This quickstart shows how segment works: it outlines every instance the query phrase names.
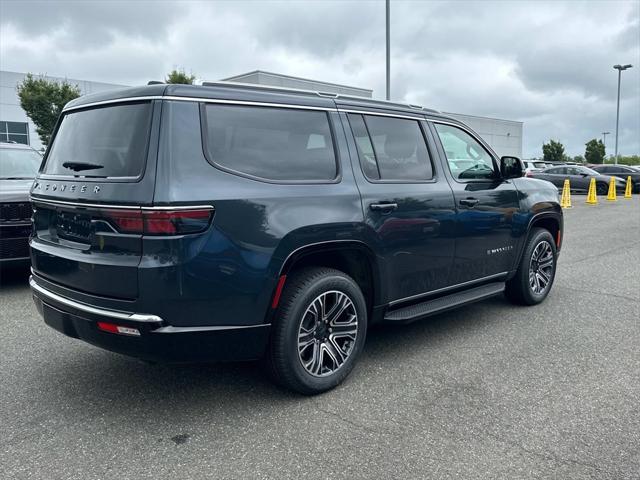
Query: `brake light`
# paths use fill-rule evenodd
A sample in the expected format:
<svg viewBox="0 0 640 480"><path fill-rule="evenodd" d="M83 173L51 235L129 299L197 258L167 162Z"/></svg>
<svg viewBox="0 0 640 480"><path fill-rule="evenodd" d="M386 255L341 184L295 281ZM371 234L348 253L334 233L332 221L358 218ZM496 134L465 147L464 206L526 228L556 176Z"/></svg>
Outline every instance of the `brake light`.
<svg viewBox="0 0 640 480"><path fill-rule="evenodd" d="M122 233L127 233L149 235L175 235L197 233L204 231L209 227L213 214L213 208L209 208L170 210L125 210L105 210L105 215L118 231Z"/></svg>
<svg viewBox="0 0 640 480"><path fill-rule="evenodd" d="M526 177L532 177L532 172L530 171L526 171L525 174Z"/></svg>

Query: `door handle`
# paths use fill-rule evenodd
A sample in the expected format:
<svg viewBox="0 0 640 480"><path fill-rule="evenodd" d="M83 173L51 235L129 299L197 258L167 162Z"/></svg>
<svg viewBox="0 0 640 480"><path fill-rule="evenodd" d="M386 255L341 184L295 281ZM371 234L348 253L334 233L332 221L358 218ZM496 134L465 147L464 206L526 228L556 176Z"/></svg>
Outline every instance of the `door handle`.
<svg viewBox="0 0 640 480"><path fill-rule="evenodd" d="M396 203L373 203L375 204L370 204L369 208L374 211L379 211L388 213L398 208L398 204Z"/></svg>
<svg viewBox="0 0 640 480"><path fill-rule="evenodd" d="M479 200L475 198L467 198L465 199L461 199L459 202L460 204L464 206L473 207L479 203Z"/></svg>

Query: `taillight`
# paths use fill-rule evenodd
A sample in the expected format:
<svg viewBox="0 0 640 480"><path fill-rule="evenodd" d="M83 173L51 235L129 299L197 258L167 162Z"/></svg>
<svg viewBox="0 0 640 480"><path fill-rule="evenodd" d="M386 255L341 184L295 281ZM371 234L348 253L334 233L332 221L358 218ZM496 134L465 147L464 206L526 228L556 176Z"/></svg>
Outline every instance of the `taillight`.
<svg viewBox="0 0 640 480"><path fill-rule="evenodd" d="M198 233L208 229L213 215L213 208L209 208L170 210L114 210L105 210L105 215L108 219L119 232L148 235L176 235Z"/></svg>
<svg viewBox="0 0 640 480"><path fill-rule="evenodd" d="M526 177L531 177L533 176L531 171L526 171L525 174Z"/></svg>

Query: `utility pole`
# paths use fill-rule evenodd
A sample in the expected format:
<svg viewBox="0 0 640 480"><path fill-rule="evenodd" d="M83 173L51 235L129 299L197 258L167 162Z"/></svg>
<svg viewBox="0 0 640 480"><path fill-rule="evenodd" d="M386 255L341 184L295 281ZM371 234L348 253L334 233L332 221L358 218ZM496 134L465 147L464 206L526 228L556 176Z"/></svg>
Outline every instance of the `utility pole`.
<svg viewBox="0 0 640 480"><path fill-rule="evenodd" d="M615 164L618 165L618 146L619 124L620 98L621 74L622 71L632 67L632 64L622 65L617 64L612 67L618 71L618 78L617 101L616 126L615 141Z"/></svg>
<svg viewBox="0 0 640 480"><path fill-rule="evenodd" d="M610 132L606 131L608 132L602 132L603 138L603 144L605 148L605 158L603 159L603 163L606 163L606 135L610 134Z"/></svg>
<svg viewBox="0 0 640 480"><path fill-rule="evenodd" d="M390 80L390 0L386 0L386 100L389 101L391 97Z"/></svg>

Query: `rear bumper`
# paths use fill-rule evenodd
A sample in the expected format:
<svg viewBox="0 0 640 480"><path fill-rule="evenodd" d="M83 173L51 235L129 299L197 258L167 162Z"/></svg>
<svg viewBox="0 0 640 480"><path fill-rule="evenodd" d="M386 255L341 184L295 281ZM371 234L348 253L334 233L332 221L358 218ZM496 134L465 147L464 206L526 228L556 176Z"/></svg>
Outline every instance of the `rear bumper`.
<svg viewBox="0 0 640 480"><path fill-rule="evenodd" d="M180 327L167 326L160 316L154 315L110 310L78 302L57 294L45 288L32 276L29 280L35 305L47 325L70 337L79 339L107 350L151 361L178 363L182 362L251 360L259 358L264 354L269 338L270 325L240 326ZM137 330L140 335L128 335L106 332L98 328L98 322L105 322Z"/></svg>

